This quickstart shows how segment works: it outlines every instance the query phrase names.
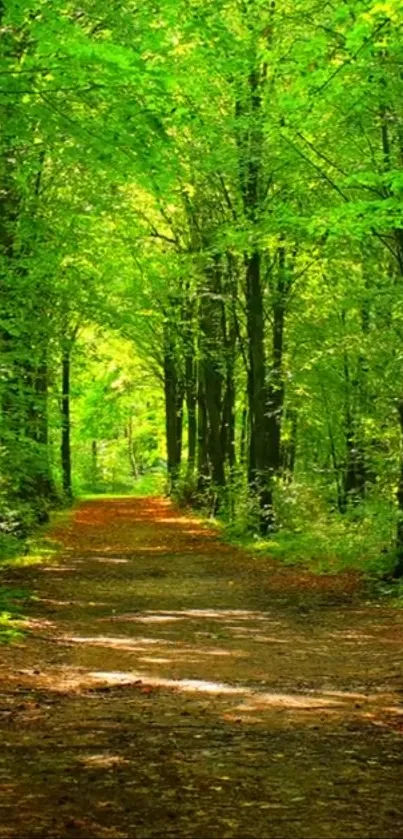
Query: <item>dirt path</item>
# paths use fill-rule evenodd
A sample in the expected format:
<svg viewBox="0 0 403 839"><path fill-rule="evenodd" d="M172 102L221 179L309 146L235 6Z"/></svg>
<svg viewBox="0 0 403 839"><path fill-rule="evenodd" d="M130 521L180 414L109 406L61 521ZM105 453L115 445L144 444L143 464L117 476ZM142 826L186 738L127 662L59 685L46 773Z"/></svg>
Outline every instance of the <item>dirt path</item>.
<svg viewBox="0 0 403 839"><path fill-rule="evenodd" d="M60 556L46 565L12 571L9 582L30 587L38 598L30 606L31 632L25 641L1 650L0 839L88 837L189 837L193 839L306 839L403 836L403 682L402 677L403 613L366 601L355 577L315 578L242 553L220 543L216 535L158 498L87 502L76 511L73 522L54 534L62 544Z"/></svg>

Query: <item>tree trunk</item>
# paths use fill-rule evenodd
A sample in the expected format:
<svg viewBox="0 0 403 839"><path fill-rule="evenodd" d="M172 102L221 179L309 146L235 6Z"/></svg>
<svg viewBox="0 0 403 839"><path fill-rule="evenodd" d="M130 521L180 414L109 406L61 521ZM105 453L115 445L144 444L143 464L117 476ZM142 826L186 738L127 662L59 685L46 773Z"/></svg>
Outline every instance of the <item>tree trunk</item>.
<svg viewBox="0 0 403 839"><path fill-rule="evenodd" d="M283 351L286 298L289 286L289 281L286 275L286 263L285 250L282 245L278 250L278 272L275 282L275 288L273 294L272 312L273 318L272 353L272 361L269 379L268 396L267 401L268 427L267 431L268 437L268 454L270 481L280 473L281 463L281 433L283 412L284 392L283 369Z"/></svg>
<svg viewBox="0 0 403 839"><path fill-rule="evenodd" d="M208 426L207 444L209 461L211 468L211 479L214 496L214 511L217 511L221 501L220 492L225 486L225 471L224 464L225 454L222 448L221 428L222 424L223 370L225 362L225 354L224 337L222 331L222 304L221 300L222 292L221 275L222 267L218 257L214 257L205 270L206 285L200 301L200 342L201 360L200 369L203 380L203 390Z"/></svg>
<svg viewBox="0 0 403 839"><path fill-rule="evenodd" d="M396 538L396 562L393 571L393 576L397 579L403 577L403 400L400 400L398 407L398 415L401 434L400 467L398 486L396 495L398 504L398 518Z"/></svg>
<svg viewBox="0 0 403 839"><path fill-rule="evenodd" d="M345 513L350 503L356 505L364 498L366 485L366 469L364 449L359 427L358 416L362 409L361 383L358 376L351 376L348 357L344 353L344 373L346 392L345 431L346 453L345 466L342 483L342 500L341 511ZM362 363L360 359L358 365L360 374ZM343 321L345 316L343 313Z"/></svg>
<svg viewBox="0 0 403 839"><path fill-rule="evenodd" d="M225 486L225 477L223 452L221 444L221 421L222 377L215 364L205 359L203 364L204 382L204 388L206 411L208 419L208 446L209 458L211 465L211 472L212 482L216 490Z"/></svg>
<svg viewBox="0 0 403 839"><path fill-rule="evenodd" d="M206 494L210 485L210 474L208 454L208 426L204 387L205 382L202 367L202 362L199 360L198 369L197 412L198 410L197 421L197 490L203 498Z"/></svg>
<svg viewBox="0 0 403 839"><path fill-rule="evenodd" d="M48 415L48 365L44 359L36 372L34 383L34 411L35 423L33 433L33 437L40 446L40 460L37 471L35 482L38 496L49 502L55 502L57 499L57 492L52 478L49 457L49 438Z"/></svg>
<svg viewBox="0 0 403 839"><path fill-rule="evenodd" d="M258 57L254 57L248 80L248 91L244 100L236 102L236 115L238 119L237 140L239 152L240 185L245 216L253 232L251 249L244 257L246 281L246 319L248 350L248 389L250 434L248 480L251 494L257 498L259 512L259 527L263 536L274 527L273 498L269 456L267 370L265 351L264 299L261 271L262 257L257 233L261 214L263 147L262 118L262 90L265 78L265 68L259 69ZM249 129L245 132L242 119L245 113L249 118Z"/></svg>
<svg viewBox="0 0 403 839"><path fill-rule="evenodd" d="M296 408L288 408L286 414L287 424L289 428L289 435L287 440L281 443L281 472L286 483L291 483L294 475L296 451L298 420L298 414Z"/></svg>
<svg viewBox="0 0 403 839"><path fill-rule="evenodd" d="M245 406L242 411L241 420L241 431L240 435L239 456L239 461L242 466L246 463L248 443L248 410Z"/></svg>
<svg viewBox="0 0 403 839"><path fill-rule="evenodd" d="M139 471L136 459L134 452L133 433L133 421L131 415L127 425L127 439L129 460L131 471L134 479L137 480L139 476Z"/></svg>
<svg viewBox="0 0 403 839"><path fill-rule="evenodd" d="M346 431L346 446L347 450L345 471L343 478L343 512L345 512L349 504L356 505L363 499L365 494L366 480L365 458L361 442L356 431L353 426L351 417L348 417L348 425Z"/></svg>
<svg viewBox="0 0 403 839"><path fill-rule="evenodd" d="M235 380L235 368L237 337L237 330L233 310L228 311L223 297L221 304L222 315L221 320L221 328L224 346L225 376L224 394L222 402L221 444L224 460L228 463L230 474L232 479L236 461L235 440L235 401L236 397ZM230 269L226 280L225 291L230 293L233 299L234 293L232 273ZM229 260L229 269L232 264Z"/></svg>
<svg viewBox="0 0 403 839"><path fill-rule="evenodd" d="M227 369L224 398L223 401L221 435L221 448L232 472L236 462L235 443L235 390L234 373L232 369Z"/></svg>
<svg viewBox="0 0 403 839"><path fill-rule="evenodd" d="M249 475L250 490L257 498L259 509L259 524L262 535L268 534L273 526L273 498L270 477L270 470L267 411L266 367L264 340L264 324L263 297L261 283L261 260L259 252L255 250L246 260L246 306L249 361L248 387L250 428Z"/></svg>
<svg viewBox="0 0 403 839"><path fill-rule="evenodd" d="M196 370L193 347L187 350L185 362L185 383L188 433L188 448L187 471L187 480L190 481L193 477L195 465L197 436L197 394Z"/></svg>
<svg viewBox="0 0 403 839"><path fill-rule="evenodd" d="M68 499L72 499L72 478L71 455L71 432L70 409L70 348L64 346L62 356L62 399L61 403L62 411L61 448L62 480L64 494Z"/></svg>
<svg viewBox="0 0 403 839"><path fill-rule="evenodd" d="M185 392L184 391L183 381L178 376L178 381L176 393L176 453L177 475L179 477L181 465L182 457L183 424L183 408Z"/></svg>
<svg viewBox="0 0 403 839"><path fill-rule="evenodd" d="M91 443L91 484L93 489L96 490L98 486L98 450L97 441L95 438Z"/></svg>
<svg viewBox="0 0 403 839"><path fill-rule="evenodd" d="M172 493L177 483L180 471L182 447L183 390L178 372L174 349L171 339L168 326L166 326L165 335L164 378L167 456L168 486L168 494Z"/></svg>

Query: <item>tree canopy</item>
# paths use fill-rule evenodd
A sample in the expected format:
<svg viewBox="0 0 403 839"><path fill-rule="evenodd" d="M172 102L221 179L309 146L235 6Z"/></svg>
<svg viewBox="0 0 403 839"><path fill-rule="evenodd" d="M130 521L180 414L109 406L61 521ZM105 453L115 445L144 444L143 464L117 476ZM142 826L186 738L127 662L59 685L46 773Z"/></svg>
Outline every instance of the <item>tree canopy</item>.
<svg viewBox="0 0 403 839"><path fill-rule="evenodd" d="M157 474L166 463L168 492L237 524L237 533L253 529L266 538L278 533L303 538L319 515L325 532L341 526L346 537L369 536L389 573L403 575L403 390L402 385L403 289L403 13L400 0L337 0L333 2L256 0L171 0L54 2L3 0L0 4L0 279L1 313L0 421L1 515L3 535L46 517L49 508L81 491L130 491L143 474Z"/></svg>

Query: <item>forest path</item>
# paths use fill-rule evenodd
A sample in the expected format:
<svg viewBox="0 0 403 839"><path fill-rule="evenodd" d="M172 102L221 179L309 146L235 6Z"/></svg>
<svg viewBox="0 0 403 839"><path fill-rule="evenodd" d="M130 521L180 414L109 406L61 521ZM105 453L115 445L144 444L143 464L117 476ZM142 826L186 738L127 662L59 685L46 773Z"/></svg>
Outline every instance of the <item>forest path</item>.
<svg viewBox="0 0 403 839"><path fill-rule="evenodd" d="M178 511L164 499L93 500L80 504L69 523L52 531L61 544L58 556L44 565L9 571L9 584L30 587L37 597L29 606L31 630L26 639L1 650L0 721L0 835L1 839L76 837L225 839L319 839L331 837L395 838L403 836L403 729L402 678L403 613L366 600L353 574L318 578L245 553L220 542L216 532Z"/></svg>

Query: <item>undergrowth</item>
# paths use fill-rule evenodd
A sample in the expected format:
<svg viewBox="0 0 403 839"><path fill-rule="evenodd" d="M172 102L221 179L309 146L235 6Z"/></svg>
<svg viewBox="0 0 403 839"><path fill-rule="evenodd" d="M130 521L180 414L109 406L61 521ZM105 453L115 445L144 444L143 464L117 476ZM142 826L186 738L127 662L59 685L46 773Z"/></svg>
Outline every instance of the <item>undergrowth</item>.
<svg viewBox="0 0 403 839"><path fill-rule="evenodd" d="M24 627L24 606L30 600L31 596L29 591L8 586L5 582L7 569L24 566L40 564L50 561L57 551L58 543L47 535L49 524L38 527L30 536L23 539L9 533L1 533L0 538L0 643L8 643L23 638L26 631ZM69 511L59 510L51 514L51 523L62 522L69 516Z"/></svg>
<svg viewBox="0 0 403 839"><path fill-rule="evenodd" d="M129 486L125 485L112 487L108 489L100 488L97 490L86 489L82 491L78 491L77 496L80 500L103 499L110 498L159 496L163 495L166 489L167 480L165 472L155 470L141 475Z"/></svg>
<svg viewBox="0 0 403 839"><path fill-rule="evenodd" d="M372 497L342 514L334 510L312 490L304 486L295 484L291 487L278 485L275 496L276 530L266 538L260 537L253 526L254 512L245 500L243 507L238 501L236 518L225 525L225 532L230 541L242 545L258 554L269 555L279 559L283 564L291 566L303 566L318 574L330 574L352 569L378 579L384 578L391 574L395 561L393 541L396 527L396 512L391 504Z"/></svg>
<svg viewBox="0 0 403 839"><path fill-rule="evenodd" d="M21 607L27 600L29 596L27 591L19 589L0 587L0 643L8 643L23 637L24 633L22 630L23 616Z"/></svg>

